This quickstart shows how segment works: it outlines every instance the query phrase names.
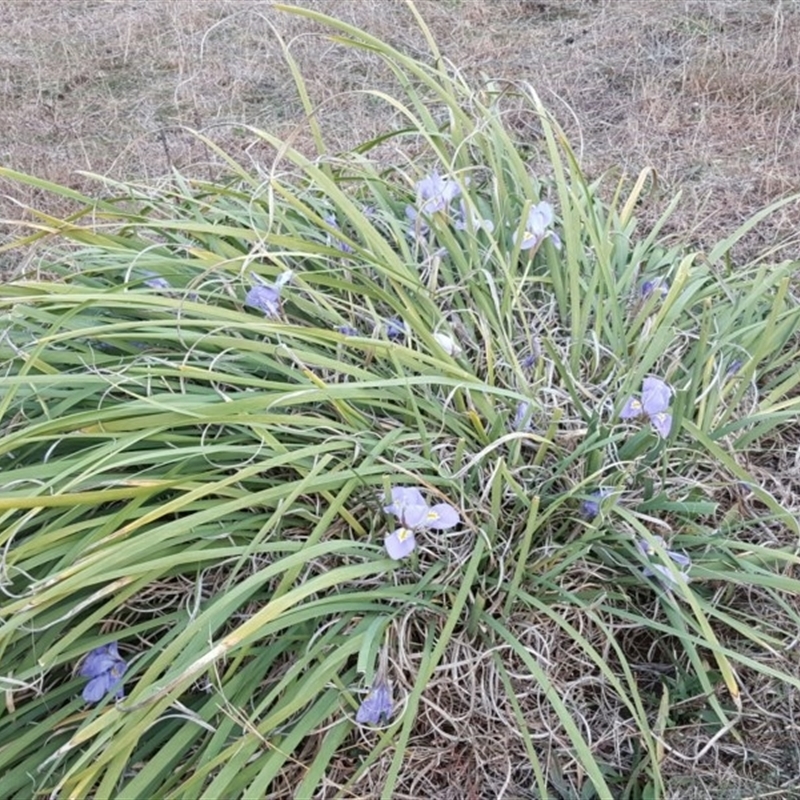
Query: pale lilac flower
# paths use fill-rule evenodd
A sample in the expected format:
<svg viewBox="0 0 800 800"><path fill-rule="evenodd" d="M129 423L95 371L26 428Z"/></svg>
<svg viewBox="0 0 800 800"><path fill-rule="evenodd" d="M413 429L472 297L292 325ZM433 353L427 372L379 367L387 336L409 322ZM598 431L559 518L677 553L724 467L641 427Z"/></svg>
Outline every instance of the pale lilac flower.
<svg viewBox="0 0 800 800"><path fill-rule="evenodd" d="M98 703L107 693L112 693L118 698L123 697L123 688L122 677L127 667L126 662L120 657L116 642L93 649L86 657L80 669L80 676L90 678L81 695L86 703Z"/></svg>
<svg viewBox="0 0 800 800"><path fill-rule="evenodd" d="M347 325L340 325L342 326L337 326L336 331L346 336L357 336L361 333L357 329L351 326Z"/></svg>
<svg viewBox="0 0 800 800"><path fill-rule="evenodd" d="M609 488L600 488L591 492L588 498L582 501L580 508L580 515L589 520L595 518L600 512L602 501L607 497L613 494L613 490Z"/></svg>
<svg viewBox="0 0 800 800"><path fill-rule="evenodd" d="M416 210L413 206L408 205L405 209L405 213L411 224L406 237L413 239L421 239L427 237L430 230L429 226Z"/></svg>
<svg viewBox="0 0 800 800"><path fill-rule="evenodd" d="M417 185L417 201L420 212L426 215L431 215L448 209L452 200L459 196L461 191L457 183L453 179L442 178L435 169L430 175L422 179Z"/></svg>
<svg viewBox="0 0 800 800"><path fill-rule="evenodd" d="M645 413L650 416L667 411L671 400L672 390L666 383L658 378L648 377L643 380L642 397L642 406Z"/></svg>
<svg viewBox="0 0 800 800"><path fill-rule="evenodd" d="M385 548L389 557L395 560L400 560L409 556L416 549L416 542L414 532L411 528L400 527L386 537L384 541Z"/></svg>
<svg viewBox="0 0 800 800"><path fill-rule="evenodd" d="M732 362L728 368L726 375L730 377L735 375L742 367L744 365L744 361L737 359Z"/></svg>
<svg viewBox="0 0 800 800"><path fill-rule="evenodd" d="M520 250L529 250L536 247L546 238L551 238L556 247L560 248L561 242L558 236L553 232L546 229L553 223L553 210L551 205L544 200L537 205L532 206L528 215L520 246Z"/></svg>
<svg viewBox="0 0 800 800"><path fill-rule="evenodd" d="M245 305L252 307L264 313L265 317L270 318L276 318L279 316L281 307L280 302L280 291L272 286L262 285L255 285L247 293L245 297Z"/></svg>
<svg viewBox="0 0 800 800"><path fill-rule="evenodd" d="M277 277L272 286L260 283L250 289L245 296L245 305L261 311L268 318L274 319L278 317L281 311L280 294L283 286L292 280L294 273L290 270L286 270Z"/></svg>
<svg viewBox="0 0 800 800"><path fill-rule="evenodd" d="M642 574L646 577L656 577L664 584L667 589L673 589L677 587L680 581L686 582L688 578L688 572L691 566L691 559L683 553L667 549L666 541L659 535L653 535L653 539L658 547L662 548L667 557L677 566L677 575L666 564L650 562L649 566L644 569ZM658 559L658 552L647 540L641 539L637 543L638 550L649 559L654 556Z"/></svg>
<svg viewBox="0 0 800 800"><path fill-rule="evenodd" d="M669 434L672 426L672 416L668 411L673 390L663 381L658 378L648 377L644 379L641 400L634 397L628 399L620 412L620 418L625 420L635 418L643 415L647 416L658 435L665 439Z"/></svg>
<svg viewBox="0 0 800 800"><path fill-rule="evenodd" d="M154 273L148 273L151 277L145 280L144 284L149 287L158 290L170 291L173 287L165 278L158 276Z"/></svg>
<svg viewBox="0 0 800 800"><path fill-rule="evenodd" d="M384 511L395 516L402 525L385 538L385 547L390 557L397 560L407 557L416 548L415 531L422 529L446 530L456 526L460 520L459 512L451 504L441 503L430 507L418 489L405 487L392 487L391 502L384 507Z"/></svg>
<svg viewBox="0 0 800 800"><path fill-rule="evenodd" d="M650 416L650 421L653 428L661 438L666 438L669 436L672 426L672 415L665 412L660 412Z"/></svg>
<svg viewBox="0 0 800 800"><path fill-rule="evenodd" d="M344 253L352 253L354 248L337 237L327 234L327 243L330 245L335 247ZM334 214L330 213L323 217L324 221L330 226L337 231L340 230L338 222Z"/></svg>
<svg viewBox="0 0 800 800"><path fill-rule="evenodd" d="M385 325L386 335L389 340L393 341L402 340L407 332L407 328L404 321L397 317L393 317L386 320Z"/></svg>
<svg viewBox="0 0 800 800"><path fill-rule="evenodd" d="M379 675L373 684L369 693L362 702L356 714L356 722L361 725L380 725L388 721L393 713L393 705L390 684Z"/></svg>
<svg viewBox="0 0 800 800"><path fill-rule="evenodd" d="M446 353L451 356L457 356L461 354L462 349L456 341L451 336L438 332L433 333L433 337Z"/></svg>
<svg viewBox="0 0 800 800"><path fill-rule="evenodd" d="M463 199L460 202L459 212L452 223L457 230L466 230L469 228L468 219L470 219L472 224L472 229L476 232L482 229L491 234L494 230L494 223L489 219L482 219L480 215L473 211L468 218L468 209L466 204Z"/></svg>
<svg viewBox="0 0 800 800"><path fill-rule="evenodd" d="M518 402L512 424L513 431L529 431L533 428L531 416L531 404L525 401Z"/></svg>
<svg viewBox="0 0 800 800"><path fill-rule="evenodd" d="M669 284L665 279L659 278L656 278L644 281L641 287L641 295L643 299L647 299L657 291L659 291L662 299L666 298L669 291Z"/></svg>
<svg viewBox="0 0 800 800"><path fill-rule="evenodd" d="M387 513L391 514L399 519L403 520L403 516L407 509L418 507L427 507L426 501L421 493L417 488L398 486L391 489L391 502L382 509Z"/></svg>

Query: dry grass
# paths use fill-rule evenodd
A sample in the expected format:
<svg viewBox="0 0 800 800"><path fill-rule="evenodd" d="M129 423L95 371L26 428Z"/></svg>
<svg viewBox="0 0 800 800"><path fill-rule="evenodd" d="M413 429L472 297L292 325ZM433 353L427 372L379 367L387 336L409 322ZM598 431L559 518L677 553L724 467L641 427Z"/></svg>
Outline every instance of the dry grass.
<svg viewBox="0 0 800 800"><path fill-rule="evenodd" d="M665 199L682 188L685 200L670 229L684 241L704 248L778 197L800 189L800 5L796 2L685 0L418 0L417 4L450 62L475 77L531 82L548 101L574 140L590 178L611 170L630 175L651 165L660 179L645 215L656 216ZM249 123L304 142L302 113L272 25L288 40L309 84L333 149L344 149L386 128L385 106L354 90L387 85L389 78L374 60L338 49L306 22L281 16L260 0L0 0L0 128L4 133L1 164L91 193L93 184L77 170L156 182L173 168L206 178L221 173L215 154L185 128L201 130L240 160L268 158L242 126ZM533 781L512 711L494 700L505 696L496 664L503 650L488 653L456 641L426 694L419 727L424 733L409 749L404 798L528 798ZM684 738L666 743L672 798L793 797L792 790L779 788L796 778L800 760L794 696L775 697L764 677L741 675L751 711L744 742L727 737L703 751L709 736L686 687ZM569 637L545 619L509 619L509 624L575 707L584 710L587 737L603 741L610 762L620 769L633 764L638 742L623 710L611 705L601 677ZM360 0L303 0L302 5L333 13L412 53L424 53L424 43L403 3ZM548 743L550 771L559 773L559 751L570 747L556 721L548 718L530 675L510 659L504 662L535 743ZM790 205L743 241L737 255L743 259L780 244L796 257L800 210ZM670 642L648 641L608 619L627 653L640 653L642 692L670 667ZM18 218L21 206L34 205L60 215L69 209L34 191L0 184L0 218ZM780 481L797 475L797 459L784 445L766 452L762 470ZM394 673L414 675L417 632L401 625L396 634L403 662ZM770 621L769 603L753 590L741 597L755 620ZM386 765L378 762L358 791L371 798ZM523 143L537 134L529 119L509 119ZM605 640L585 617L570 620L588 640ZM563 797L579 790L581 775L563 774ZM604 578L588 572L576 575L575 592ZM351 765L343 760L330 782L346 781ZM413 159L413 149L385 154L387 159Z"/></svg>
<svg viewBox="0 0 800 800"><path fill-rule="evenodd" d="M448 59L472 76L530 82L545 96L571 134L590 177L611 170L631 174L652 165L660 177L651 211L656 214L664 199L682 188L685 200L670 229L694 245L707 246L775 198L800 189L800 10L797 1L643 0L421 0L417 3ZM59 0L0 0L0 20L5 34L0 45L0 129L5 133L0 163L87 191L92 183L76 170L154 181L174 167L205 178L219 171L213 154L185 128L203 130L237 158L266 158L241 125L247 122L303 141L301 110L271 26L287 39L310 85L333 148L345 148L386 128L386 107L353 90L386 85L388 78L373 59L348 53L314 34L312 24L280 15L260 0ZM422 54L425 46L404 4L358 0L304 0L302 5L335 14L406 50ZM755 231L738 250L742 258L797 237L798 208L789 207ZM42 205L55 212L65 210L36 192L1 186L0 218L18 217L16 203ZM522 141L534 135L528 119L515 121ZM413 151L387 155L395 160L413 157Z"/></svg>

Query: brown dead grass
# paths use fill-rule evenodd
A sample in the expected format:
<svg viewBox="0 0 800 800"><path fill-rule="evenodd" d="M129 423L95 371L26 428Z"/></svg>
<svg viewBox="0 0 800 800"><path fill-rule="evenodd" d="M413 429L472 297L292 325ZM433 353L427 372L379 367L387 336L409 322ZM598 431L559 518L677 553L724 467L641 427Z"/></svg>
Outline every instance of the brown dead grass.
<svg viewBox="0 0 800 800"><path fill-rule="evenodd" d="M800 190L800 5L796 2L685 0L417 0L447 59L473 77L531 82L566 127L590 178L608 171L631 175L648 166L657 169L660 184L641 213L652 220L676 190L685 198L669 229L684 242L706 248L777 197ZM332 150L344 149L387 128L387 107L353 90L388 85L390 78L375 59L334 46L306 21L281 16L260 0L0 0L0 164L91 193L97 186L79 171L156 182L173 168L204 179L220 174L219 158L186 128L201 130L237 159L257 162L262 155L242 125L255 124L310 148L299 103L271 26L283 34L306 77ZM492 658L456 641L425 697L418 736L412 741L399 797L535 797L524 745L516 731ZM671 798L790 797L798 770L797 699L793 693L776 697L763 677L744 675L749 713L745 740L723 739L700 759L694 757L706 732L687 706L685 732L666 755ZM545 619L509 621L574 707L584 709L586 730L619 769L632 766L636 732L591 665L579 663L582 651ZM385 0L303 0L302 5L335 14L409 52L424 55L424 42L403 3ZM569 745L523 667L506 662L523 713L553 775L563 767L563 796L579 790L581 777L567 772ZM743 242L736 255L743 259L779 245L796 258L800 212L795 204L772 217ZM0 183L0 218L17 219L30 204L54 214L68 214L69 205L34 189ZM618 631L626 650L641 651L643 692L650 675L668 668L669 654L661 643L638 641L635 631ZM378 762L357 790L376 797L386 765ZM770 620L769 604L755 592L743 597L755 619ZM350 754L343 752L331 775L332 785L351 774ZM586 618L573 620L588 638L604 639ZM797 474L796 456L783 449L783 467ZM533 135L522 118L514 131L522 140ZM413 657L395 672L413 674ZM413 158L414 152L392 152L387 158Z"/></svg>
<svg viewBox="0 0 800 800"><path fill-rule="evenodd" d="M800 189L800 17L797 2L754 0L664 2L658 0L419 0L418 5L448 59L475 79L483 77L532 82L565 125L591 178L610 171L631 175L651 165L661 180L644 215L652 220L668 198L681 189L685 198L669 229L691 244L706 248L772 200ZM352 90L386 85L388 78L375 59L334 46L306 21L286 17L259 0L0 0L0 129L4 133L0 163L90 192L96 187L77 170L153 182L173 168L206 178L218 174L218 158L185 128L201 130L245 162L263 155L240 125L253 124L304 142L302 112L271 26L277 28L290 43L321 113L332 149L343 149L385 129L388 120L385 106ZM303 0L301 5L337 15L412 53L423 55L426 47L404 3L373 0ZM790 206L760 226L739 248L738 256L745 259L780 243L797 251L798 207ZM0 218L18 218L18 204L42 206L57 214L68 208L38 191L0 184Z"/></svg>

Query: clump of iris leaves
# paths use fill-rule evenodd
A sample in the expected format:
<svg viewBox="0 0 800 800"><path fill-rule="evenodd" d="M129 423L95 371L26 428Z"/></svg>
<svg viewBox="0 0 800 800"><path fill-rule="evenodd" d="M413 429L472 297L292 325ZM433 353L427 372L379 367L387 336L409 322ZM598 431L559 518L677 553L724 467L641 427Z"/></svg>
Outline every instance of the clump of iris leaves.
<svg viewBox="0 0 800 800"><path fill-rule="evenodd" d="M383 764L375 796L391 797L409 782L404 766L430 681L459 641L487 654L502 645L539 689L533 712L515 699L510 665L495 659L509 717L527 762L531 796L557 796L552 764L577 797L660 797L676 767L665 744L682 718L670 710L688 684L705 717L697 747L746 736L747 694L740 673L794 690L799 682L781 658L800 621L786 598L800 589L793 577L798 521L749 465L798 421L796 345L800 308L790 286L796 262L731 264L730 249L766 212L705 254L666 248L659 233L677 198L651 230L639 230L634 214L649 175L601 198L583 176L560 129L528 86L472 88L434 52L430 63L413 59L341 21L293 9L327 26L341 45L366 50L387 62L400 88L395 97L376 90L403 124L345 155L330 156L301 77L286 50L320 155L313 157L261 129L251 135L272 148L273 161L243 166L209 140L231 176L217 185L176 176L167 187L105 184L94 199L4 169L2 175L74 199L80 209L66 220L34 212L31 232L12 246L25 249L46 240L37 280L16 280L0 288L0 417L3 625L0 631L0 674L6 698L0 729L1 796L216 798L314 795L334 777L347 797ZM519 637L520 624L566 636L627 718L618 747L608 750L582 726L584 711ZM657 691L640 687L635 669L648 655L620 646L621 627L669 644L673 660ZM539 139L522 149L504 126L504 101L538 121ZM737 598L757 586L773 614L764 627ZM537 735L536 714L550 715L560 731L561 748ZM386 166L387 145L400 152L411 142L419 160ZM348 751L350 771L343 775L338 754Z"/></svg>

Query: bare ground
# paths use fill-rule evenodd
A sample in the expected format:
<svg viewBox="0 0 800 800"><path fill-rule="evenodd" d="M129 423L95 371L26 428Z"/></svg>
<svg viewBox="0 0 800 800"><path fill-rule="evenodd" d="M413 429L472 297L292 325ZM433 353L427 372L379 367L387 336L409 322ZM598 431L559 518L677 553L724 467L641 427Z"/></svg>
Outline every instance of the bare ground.
<svg viewBox="0 0 800 800"><path fill-rule="evenodd" d="M800 190L800 3L793 0L451 0L420 0L418 5L448 59L473 77L531 82L565 125L591 178L607 171L631 174L652 166L660 179L652 198L651 219L679 188L684 198L670 229L692 244L705 248L776 198ZM259 157L242 122L301 139L302 114L272 26L289 41L328 127L330 147L340 150L386 128L387 108L354 92L387 79L370 58L342 50L318 35L314 24L280 15L262 0L0 0L0 164L91 192L93 183L76 171L155 181L173 168L208 178L216 173L219 161L187 128L201 130L239 158ZM304 0L303 6L335 14L410 52L423 54L426 48L405 4L397 0ZM793 205L775 215L750 236L737 254L744 259L782 242L797 255L799 208ZM15 204L45 204L54 213L65 210L38 191L0 184L0 219L20 216ZM520 118L518 134L525 139L527 121Z"/></svg>

